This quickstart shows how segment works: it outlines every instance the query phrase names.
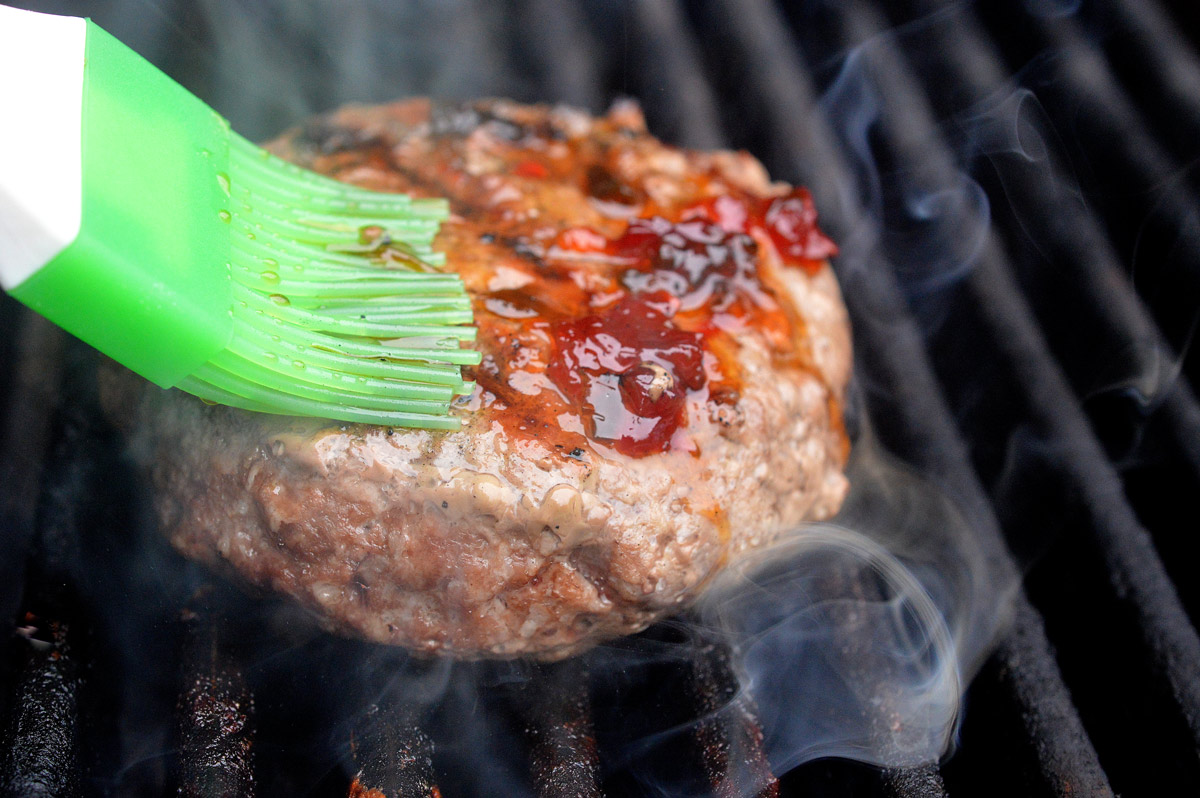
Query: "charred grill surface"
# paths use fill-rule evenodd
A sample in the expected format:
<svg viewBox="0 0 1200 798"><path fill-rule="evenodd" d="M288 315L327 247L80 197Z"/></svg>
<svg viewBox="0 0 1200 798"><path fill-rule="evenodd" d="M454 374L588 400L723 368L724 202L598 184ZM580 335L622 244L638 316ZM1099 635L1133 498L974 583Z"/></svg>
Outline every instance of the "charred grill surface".
<svg viewBox="0 0 1200 798"><path fill-rule="evenodd" d="M5 342L7 370L0 443L3 460L0 464L0 522L3 533L0 537L0 607L6 634L11 632L21 598L29 545L33 539L36 509L41 489L44 465L52 436L51 422L60 386L63 333L39 317L19 311L17 305L4 297L6 316L11 320Z"/></svg>
<svg viewBox="0 0 1200 798"><path fill-rule="evenodd" d="M8 721L3 737L4 752L0 765L0 794L14 798L70 798L81 794L79 750L79 711L80 667L71 650L68 625L59 621L48 621L29 613L23 618L25 625L19 629L22 665L13 688Z"/></svg>
<svg viewBox="0 0 1200 798"><path fill-rule="evenodd" d="M417 710L390 696L386 696L377 703L369 705L352 732L351 747L353 759L358 768L347 794L348 798L442 798L433 769L434 742L420 726Z"/></svg>
<svg viewBox="0 0 1200 798"><path fill-rule="evenodd" d="M943 778L934 765L908 769L888 770L884 772L884 781L890 798L944 798L947 794Z"/></svg>
<svg viewBox="0 0 1200 798"><path fill-rule="evenodd" d="M1159 678L1129 677L1134 684L1168 684L1171 695L1130 695L1129 712L1148 701L1159 701L1159 712L1172 713L1162 700L1179 702L1178 709L1188 721L1195 717L1195 691L1200 689L1200 674L1192 672L1200 657L1196 637L1163 566L1150 545L1149 536L1120 495L1119 477L1106 459L1083 414L1077 411L1062 377L1048 359L1045 344L1029 329L1029 312L1015 300L1001 243L989 241L964 285L978 297L979 318L994 328L993 340L1007 356L1029 406L1033 424L1048 445L1073 455L1060 461L1062 486L1067 495L1082 495L1086 500L1072 511L1089 515L1088 534L1075 540L1071 561L1061 561L1055 579L1074 570L1081 548L1097 546L1096 558L1105 564L1091 574L1106 573L1113 582L1108 589L1097 588L1088 601L1079 601L1068 609L1072 616L1088 613L1084 606L1111 606L1113 611L1104 613L1106 629L1118 618L1128 624L1127 634L1143 636ZM948 167L949 153L929 144L938 140L931 113L909 113L883 117L881 129L898 159L914 171ZM1031 183L1011 185L1033 217L1053 226L1035 240L1054 241L1065 235L1076 237L1069 251L1093 270L1110 259L1087 256L1103 245L1103 237L1086 215L1066 225L1062 218L1076 208L1018 193L1024 187L1049 185L1044 179ZM904 102L883 109L913 108L922 98L893 40L885 36L871 40L866 52L885 91ZM877 16L860 4L851 4L833 22L835 32L849 41L864 42L884 29ZM1004 504L1010 526L1044 524L1045 512L1012 496ZM1086 706L1097 706L1108 677L1094 682L1076 679L1077 690L1085 683L1098 692ZM1091 639L1099 644L1090 656L1106 657L1107 646L1098 627ZM1096 281L1083 276L1075 282L1075 291ZM969 319L955 328L954 337L960 341ZM1051 606L1048 620L1054 622L1062 611ZM952 345L934 338L931 343L936 349ZM1124 609L1110 603L1128 596ZM1146 664L1131 662L1126 666L1134 672ZM1013 512L1021 508L1036 515L1022 517ZM947 185L947 178L933 177L936 184ZM1094 307L1106 304L1097 294ZM1049 300L1049 291L1035 294ZM1009 537L1020 544L1017 532ZM1104 282L1110 286L1115 273ZM1112 698L1102 700L1111 708Z"/></svg>
<svg viewBox="0 0 1200 798"><path fill-rule="evenodd" d="M185 624L188 628L183 659L183 686L179 702L180 768L180 795L184 798L249 798L256 794L252 751L253 697L239 669L223 646L221 620L205 609L186 610Z"/></svg>
<svg viewBox="0 0 1200 798"><path fill-rule="evenodd" d="M597 798L601 796L596 738L592 726L588 669L580 659L539 667L532 677L513 691L512 697L530 747L530 762L533 780L539 798Z"/></svg>
<svg viewBox="0 0 1200 798"><path fill-rule="evenodd" d="M763 735L752 699L743 691L734 671L728 646L713 642L698 648L693 661L691 690L699 719L694 734L706 775L715 795L719 798L737 798L748 794L758 798L778 798L780 785L771 770L763 746Z"/></svg>
<svg viewBox="0 0 1200 798"><path fill-rule="evenodd" d="M29 457L34 468L44 459L55 462L35 511L20 514L34 524L32 552L27 565L23 606L10 646L15 676L8 699L0 762L0 795L66 798L82 794L81 715L85 666L76 649L86 648L87 624L75 586L81 562L78 541L83 514L77 502L86 496L91 465L77 418L67 413L65 426L59 427L53 447L47 447L47 422L38 418L53 408L40 393L46 382L21 380L14 398L18 408L24 409L29 427L11 432L9 457ZM50 344L40 323L26 327L33 348ZM48 379L56 382L62 374L51 368ZM38 348L25 349L25 357L38 356ZM19 491L26 480L14 480Z"/></svg>

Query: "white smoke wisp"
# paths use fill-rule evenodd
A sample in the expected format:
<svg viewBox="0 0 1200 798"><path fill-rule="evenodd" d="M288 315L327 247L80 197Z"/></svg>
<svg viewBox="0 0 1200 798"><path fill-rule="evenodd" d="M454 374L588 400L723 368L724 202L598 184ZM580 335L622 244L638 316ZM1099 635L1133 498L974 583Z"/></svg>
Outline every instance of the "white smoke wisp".
<svg viewBox="0 0 1200 798"><path fill-rule="evenodd" d="M974 528L935 487L891 460L871 441L861 440L850 467L854 488L836 523L812 525L796 530L778 544L735 561L712 585L699 606L699 617L732 645L742 687L757 707L772 768L781 773L815 757L840 756L890 768L937 762L954 744L964 689L1004 622L1014 584L998 584L977 542Z"/></svg>
<svg viewBox="0 0 1200 798"><path fill-rule="evenodd" d="M745 688L756 701L773 767L781 773L807 760L824 756L842 756L880 765L905 766L936 760L945 749L957 722L960 678L950 632L928 593L914 576L884 548L856 532L835 526L815 526L799 531L778 547L738 561L722 578L720 587L711 591L705 603L712 622L737 636Z"/></svg>

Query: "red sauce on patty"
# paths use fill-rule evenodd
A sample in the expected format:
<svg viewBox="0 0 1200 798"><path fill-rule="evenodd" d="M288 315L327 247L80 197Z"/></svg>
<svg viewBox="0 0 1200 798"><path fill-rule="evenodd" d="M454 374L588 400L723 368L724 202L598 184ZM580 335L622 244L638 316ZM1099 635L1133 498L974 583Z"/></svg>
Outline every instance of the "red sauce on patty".
<svg viewBox="0 0 1200 798"><path fill-rule="evenodd" d="M439 238L474 295L482 363L467 374L479 384L471 403L494 410L493 417L519 437L576 458L590 447L636 457L695 446L686 434L689 413L736 402L742 384L737 333L751 327L765 339L780 367L807 367L803 325L762 267L762 248L772 248L784 264L815 275L837 248L818 228L812 198L805 188L765 197L738 188L716 166L666 177L636 167L668 151L641 130L600 119L585 137L542 116L534 124L463 109L433 121L427 152L409 152L400 160L382 145L334 155L350 178L364 165L373 176L388 171L388 188L450 198L453 217ZM649 183L655 178L674 182L676 200L665 202ZM374 159L394 162L394 169L377 168Z"/></svg>
<svg viewBox="0 0 1200 798"><path fill-rule="evenodd" d="M552 342L548 362L521 364L516 383L531 385L530 372L543 372L558 393L541 401L560 402L571 419L578 419L587 437L626 455L641 456L687 445L675 435L687 421L687 399L703 390L710 401L730 401L736 398L739 368L721 339L745 325L759 325L777 350L790 352L795 332L788 315L759 273L759 236L767 236L786 263L814 272L837 249L816 227L811 198L803 189L769 199L723 195L684 207L673 220L661 215L631 219L622 235L612 240L587 227L568 228L557 235L548 251L551 269L571 275L571 264L587 270L594 288L597 273L604 276L605 290L594 291L586 316L571 312L544 325L555 304L543 302L540 312L516 307L511 297L492 296L487 307L510 318L528 318L531 329L544 329ZM495 385L483 372L480 385Z"/></svg>

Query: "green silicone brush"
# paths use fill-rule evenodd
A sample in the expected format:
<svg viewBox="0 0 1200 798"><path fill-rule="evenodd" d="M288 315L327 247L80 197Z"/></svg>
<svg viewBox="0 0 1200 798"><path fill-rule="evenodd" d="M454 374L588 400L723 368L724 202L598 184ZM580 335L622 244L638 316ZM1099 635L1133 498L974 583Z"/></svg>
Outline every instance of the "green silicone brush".
<svg viewBox="0 0 1200 798"><path fill-rule="evenodd" d="M430 245L448 210L445 201L366 191L299 169L248 143L214 111L89 20L46 15L0 6L0 192L0 283L13 297L161 387L177 387L205 400L255 411L399 426L453 429L459 426L448 404L474 387L462 377L461 366L479 363L479 353L460 345L475 336L470 300L458 276L437 271L444 259Z"/></svg>

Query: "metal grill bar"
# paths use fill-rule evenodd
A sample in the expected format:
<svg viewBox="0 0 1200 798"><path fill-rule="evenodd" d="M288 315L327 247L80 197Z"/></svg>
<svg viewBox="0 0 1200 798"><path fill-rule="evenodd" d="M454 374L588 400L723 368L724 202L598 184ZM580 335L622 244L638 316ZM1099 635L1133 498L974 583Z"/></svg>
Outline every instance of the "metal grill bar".
<svg viewBox="0 0 1200 798"><path fill-rule="evenodd" d="M1123 498L1118 475L1110 468L1063 380L1051 372L1037 373L1035 351L1045 351L1028 312L1017 312L1011 299L1019 296L1014 285L992 286L977 304L1002 331L996 333L996 341L1025 342L1010 356L1015 368L1026 372L1022 380L1043 422L1073 455L1063 463L1074 485L1085 496L1115 582L1113 588L1119 596L1128 593L1135 604L1149 646L1195 734L1198 664L1195 655L1195 633L1149 540ZM1008 183L1016 199L1031 210L1030 220L1067 218L1067 224L1049 224L1033 232L1040 242L1056 242L1063 255L1057 263L1071 266L1076 286L1093 286L1093 301L1085 304L1103 314L1113 314L1121 299L1134 296L1131 289L1115 292L1112 287L1123 283L1115 256L1103 249L1103 226L1075 206L1046 195L1045 180L1012 181ZM955 61L937 64L930 74L944 74L945 69L959 69L963 74L984 75L988 50L974 34L968 19L962 19L945 33L934 52ZM1112 341L1155 335L1153 323L1135 302L1122 308L1125 317L1109 324L1118 328ZM1177 410L1167 418L1182 427L1195 413L1195 404L1185 386L1177 386L1165 401ZM979 97L998 85L998 70L990 69L994 80L972 88ZM1175 427L1180 440L1198 440L1190 430ZM1012 330L1012 319L1020 320L1023 330Z"/></svg>
<svg viewBox="0 0 1200 798"><path fill-rule="evenodd" d="M1035 309L1045 328L1056 336L1050 343L1072 382L1086 391L1105 362L1118 356L1134 358L1128 367L1133 374L1154 374L1163 366L1157 361L1174 359L1150 315L1125 278L1117 254L1105 243L1106 225L1063 193L1059 187L1069 184L1069 176L1051 162L1049 174L1041 163L1023 170L1010 162L1004 172L1005 184L1026 212L1023 222L1042 247L1048 247L1055 266L1048 269L1037 254L1031 253L1034 263L1024 270L1025 293L1040 303ZM940 76L948 72L962 76L956 96L961 107L961 92L967 91L966 104L981 103L1007 86L995 49L983 36L973 18L956 14L927 29L933 43L926 60L917 63L924 68L923 80L932 99L947 108L951 103L939 89ZM1156 399L1159 416L1182 461L1190 468L1192 484L1200 486L1200 452L1191 442L1200 439L1200 408L1187 382L1175 378ZM1095 339L1083 340L1060 324L1062 303L1080 296L1079 313L1089 316L1091 334L1103 336L1100 346ZM1019 238L1009 243L1017 252L1022 245ZM1176 580L1176 584L1187 588L1186 580Z"/></svg>
<svg viewBox="0 0 1200 798"><path fill-rule="evenodd" d="M530 762L535 789L540 798L598 798L602 794L599 785L599 764L596 740L593 728L588 686L590 676L583 660L575 659L538 668L533 677L514 690L516 706L522 720L523 732L531 747Z"/></svg>
<svg viewBox="0 0 1200 798"><path fill-rule="evenodd" d="M709 64L726 102L713 101L728 112L723 121L727 129L741 133L739 144L749 147L780 178L800 181L812 192L821 210L822 224L833 223L849 230L853 215L861 212L848 206L844 168L820 168L825 157L837 156L838 146L830 128L820 121L810 70L802 60L796 45L787 32L787 22L769 0L708 0L699 6L700 25L718 53L740 53L740 58L719 58ZM752 114L748 125L737 123L744 111Z"/></svg>
<svg viewBox="0 0 1200 798"><path fill-rule="evenodd" d="M205 607L185 612L185 619L188 629L183 658L184 687L179 701L180 768L181 774L179 795L189 798L251 798L256 794L252 750L253 697L240 671L224 648L222 621Z"/></svg>
<svg viewBox="0 0 1200 798"><path fill-rule="evenodd" d="M935 766L930 765L911 769L895 770L887 770L884 774L884 783L888 794L894 798L941 798L947 795L945 785L941 775Z"/></svg>
<svg viewBox="0 0 1200 798"><path fill-rule="evenodd" d="M15 636L18 646L19 673L13 686L0 761L0 795L64 797L82 794L80 755L82 666L75 650L82 636L80 629L87 626L80 617L72 579L78 559L78 519L75 504L87 470L86 453L79 452L77 429L69 428L56 440L52 457L58 464L48 485L43 483L36 519L35 536L25 576L24 612ZM42 459L40 451L27 452L40 466ZM31 437L42 438L46 430L34 428Z"/></svg>
<svg viewBox="0 0 1200 798"><path fill-rule="evenodd" d="M999 759L986 750L973 752L984 764L961 777L954 773L950 780L952 785L966 783L962 790L955 790L955 794L967 796L978 790L980 780L1005 783L1015 780L1019 789L1030 771L1037 774L1033 780L1043 785L1048 794L1061 796L1084 795L1111 796L1113 792L1070 695L1063 685L1063 677L1048 646L1044 621L1022 593L1016 601L1012 630L1003 638L993 659L997 666L995 675L1002 689L1014 705L1027 740L1020 741L1020 745L1030 744L1037 768L1017 773L1004 773ZM968 713L968 730L973 719Z"/></svg>
<svg viewBox="0 0 1200 798"><path fill-rule="evenodd" d="M0 629L7 640L18 610L29 544L33 537L36 507L43 474L44 460L50 444L52 411L58 402L64 334L45 320L10 303L9 309L19 314L14 353L14 375L0 440L0 486L0 571Z"/></svg>
<svg viewBox="0 0 1200 798"><path fill-rule="evenodd" d="M533 66L534 82L547 89L548 94L541 99L552 100L599 112L602 101L599 70L601 59L595 43L587 31L581 10L575 5L554 0L524 0L516 3L513 13L526 35L513 38L513 48L525 54Z"/></svg>
<svg viewBox="0 0 1200 798"><path fill-rule="evenodd" d="M646 98L645 110L655 129L666 139L694 148L711 149L722 145L716 104L703 75L697 43L690 35L678 0L629 0L629 44L633 60L629 72L634 76L642 90L636 93Z"/></svg>
<svg viewBox="0 0 1200 798"><path fill-rule="evenodd" d="M1015 285L987 284L985 277L1000 281L1002 256L986 251L980 266L967 282L984 293L978 304L984 317L1001 331L996 333L997 344L1022 344L1021 351L1011 353L1013 368L1022 376L1027 394L1040 423L1049 429L1059 448L1072 454L1062 465L1072 487L1086 497L1081 511L1087 513L1096 542L1100 542L1115 596L1129 596L1145 644L1151 649L1189 723L1195 716L1200 686L1200 645L1146 533L1122 498L1120 481L1078 410L1076 402L1052 365L1029 322L1025 331L1014 330L1012 325L1030 317L1020 306ZM921 125L930 115L911 111L922 102L922 93L914 86L898 53L887 38L871 42L872 53L880 59L874 73L886 95L908 112L894 126L892 142L907 168L930 161L931 142L937 142L937 130L930 124ZM883 28L862 5L856 5L843 21L850 41L863 41ZM1044 207L1041 212L1052 215L1056 210ZM883 130L893 130L885 118ZM996 264L995 271L983 267Z"/></svg>
<svg viewBox="0 0 1200 798"><path fill-rule="evenodd" d="M1179 454L1192 470L1192 479L1200 486L1200 450L1190 443L1200 438L1200 405L1187 382L1170 373L1179 360L1127 279L1119 256L1107 243L1112 217L1104 221L1069 202L1063 211L1070 217L1053 226L1042 212L1026 213L1030 221L1041 223L1036 232L1040 241L1053 242L1058 260L1071 266L1071 286L1088 294L1082 308L1096 316L1113 349L1137 360L1129 366L1131 373L1151 375L1167 370L1161 395L1152 398L1175 441L1180 441ZM931 25L930 35L936 37L937 46L930 51L932 69L924 80L935 103L942 98L932 74L938 68L953 69L964 78L957 83L969 93L967 103L981 103L1007 85L1000 55L972 15L953 15L954 25ZM1060 164L1052 164L1053 173L1022 181L1017 200L1023 203L1027 197L1039 198L1038 210L1065 207L1063 192L1054 188L1072 185L1073 176ZM1075 385L1086 389L1101 366L1095 363L1097 351L1104 351L1102 347L1088 346L1092 354L1078 348L1059 356ZM1153 14L1154 6L1149 3L1136 3L1137 15ZM938 4L922 3L925 10ZM1177 115L1182 125L1187 114ZM1200 105L1200 92L1193 101Z"/></svg>
<svg viewBox="0 0 1200 798"><path fill-rule="evenodd" d="M1157 137L1167 143L1175 158L1187 163L1195 157L1196 142L1200 140L1200 60L1193 47L1154 0L1111 0L1099 14L1099 9L1085 9L1095 15L1089 26L1093 37L1105 48L1116 72L1129 76L1125 83L1125 91L1139 106L1143 115L1155 121Z"/></svg>
<svg viewBox="0 0 1200 798"><path fill-rule="evenodd" d="M1114 79L1102 55L1083 36L1076 21L1070 19L1042 20L1034 18L1019 38L1012 36L1008 11L984 2L978 7L982 21L996 39L1004 41L1006 55L1010 61L1027 57L1027 42L1054 53L1049 78L1037 88L1045 108L1060 129L1078 134L1065 139L1077 149L1077 176L1090 190L1088 195L1106 211L1105 240L1112 240L1128 263L1151 263L1158 267L1140 276L1136 287L1155 310L1160 324L1177 349L1189 338L1194 322L1194 303L1190 299L1200 294L1200 205L1182 169L1165 152ZM1190 360L1184 367L1195 370Z"/></svg>
<svg viewBox="0 0 1200 798"><path fill-rule="evenodd" d="M351 747L354 760L359 769L348 791L348 798L440 798L441 793L438 787L433 764L434 742L420 725L417 711L389 693L367 708L352 732Z"/></svg>
<svg viewBox="0 0 1200 798"><path fill-rule="evenodd" d="M16 681L8 725L3 736L3 758L0 762L0 795L16 798L67 798L81 794L79 751L79 711L80 669L72 650L69 624L27 613L21 631L24 664Z"/></svg>
<svg viewBox="0 0 1200 798"><path fill-rule="evenodd" d="M694 731L703 767L716 798L740 798L745 795L760 798L778 798L779 784L770 767L763 748L763 735L752 699L743 692L732 667L730 650L725 645L715 642L699 647L694 657L690 690L700 720Z"/></svg>
<svg viewBox="0 0 1200 798"><path fill-rule="evenodd" d="M1181 31L1191 39L1193 46L1197 45L1196 31L1200 31L1200 10L1189 0L1164 0L1163 5L1165 5L1172 18L1179 27Z"/></svg>

